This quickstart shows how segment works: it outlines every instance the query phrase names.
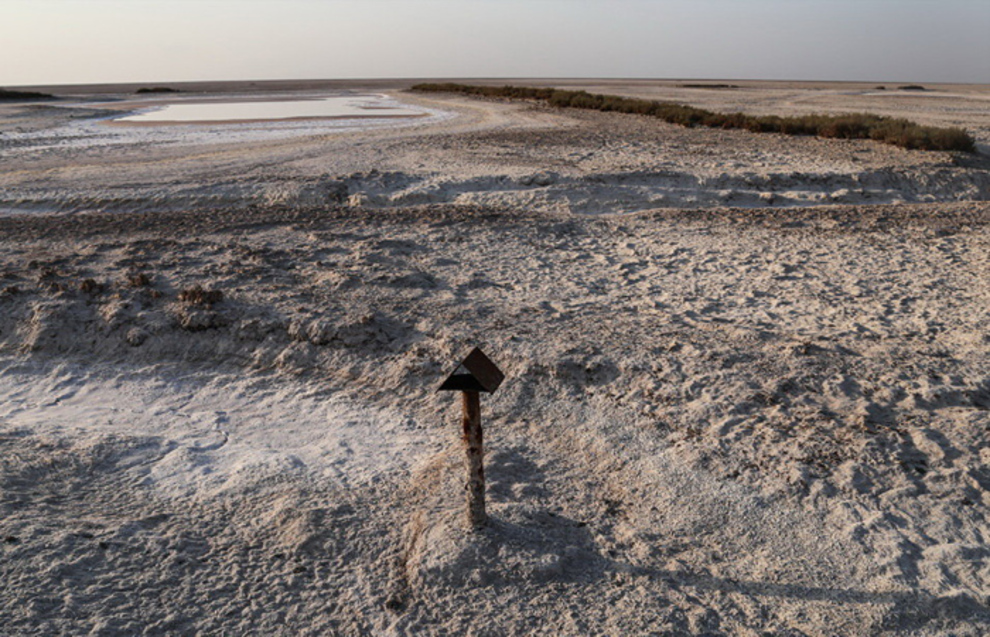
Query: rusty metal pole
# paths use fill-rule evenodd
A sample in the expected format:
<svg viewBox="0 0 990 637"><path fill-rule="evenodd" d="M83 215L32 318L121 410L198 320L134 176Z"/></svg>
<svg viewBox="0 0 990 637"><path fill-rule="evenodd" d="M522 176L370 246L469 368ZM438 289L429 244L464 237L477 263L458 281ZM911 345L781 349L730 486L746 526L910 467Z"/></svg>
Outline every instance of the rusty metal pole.
<svg viewBox="0 0 990 637"><path fill-rule="evenodd" d="M485 508L485 488L483 434L481 425L480 392L493 393L498 389L505 377L503 373L477 346L453 371L436 391L462 391L462 419L463 439L467 456L466 460L467 478L465 486L467 506L467 521L470 527L477 530L486 525L488 520Z"/></svg>
<svg viewBox="0 0 990 637"><path fill-rule="evenodd" d="M478 391L462 391L463 420L463 439L467 455L467 481L465 486L467 497L467 519L470 526L475 529L482 527L487 523L487 516L485 508L485 489L483 435L481 423L480 398Z"/></svg>

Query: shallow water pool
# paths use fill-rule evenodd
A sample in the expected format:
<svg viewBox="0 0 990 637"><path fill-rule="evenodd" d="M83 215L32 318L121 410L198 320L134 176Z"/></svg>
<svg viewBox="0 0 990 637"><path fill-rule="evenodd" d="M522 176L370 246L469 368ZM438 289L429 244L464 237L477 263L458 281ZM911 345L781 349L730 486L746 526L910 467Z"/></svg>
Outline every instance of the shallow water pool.
<svg viewBox="0 0 990 637"><path fill-rule="evenodd" d="M221 122L325 118L392 118L421 116L424 112L401 107L393 102L377 96L337 96L314 99L292 99L268 101L252 101L248 100L192 103L169 103L158 105L152 110L144 110L115 119L116 122L129 123Z"/></svg>

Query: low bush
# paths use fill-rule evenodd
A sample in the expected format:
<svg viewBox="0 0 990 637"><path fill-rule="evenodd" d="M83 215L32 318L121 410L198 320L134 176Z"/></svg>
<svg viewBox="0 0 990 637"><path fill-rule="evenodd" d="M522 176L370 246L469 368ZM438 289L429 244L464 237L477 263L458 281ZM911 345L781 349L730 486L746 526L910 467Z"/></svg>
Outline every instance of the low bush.
<svg viewBox="0 0 990 637"><path fill-rule="evenodd" d="M910 149L975 152L975 141L964 129L923 126L907 120L863 113L836 115L810 115L789 117L773 116L754 116L741 113L719 113L681 104L557 89L507 86L481 86L452 83L416 84L411 90L422 92L445 92L499 99L523 99L543 101L554 107L574 108L650 116L671 123L689 127L700 126L728 129L742 129L758 133L780 133L788 135L813 135L825 138L848 139L870 139Z"/></svg>
<svg viewBox="0 0 990 637"><path fill-rule="evenodd" d="M147 94L170 93L176 93L180 92L179 90L167 87L142 87L137 90L135 94Z"/></svg>
<svg viewBox="0 0 990 637"><path fill-rule="evenodd" d="M20 91L9 90L0 88L0 100L6 100L10 101L21 100L41 100L58 99L53 95L38 92Z"/></svg>
<svg viewBox="0 0 990 637"><path fill-rule="evenodd" d="M736 89L741 88L737 85L729 84L714 84L692 83L688 83L679 85L683 88L702 89Z"/></svg>

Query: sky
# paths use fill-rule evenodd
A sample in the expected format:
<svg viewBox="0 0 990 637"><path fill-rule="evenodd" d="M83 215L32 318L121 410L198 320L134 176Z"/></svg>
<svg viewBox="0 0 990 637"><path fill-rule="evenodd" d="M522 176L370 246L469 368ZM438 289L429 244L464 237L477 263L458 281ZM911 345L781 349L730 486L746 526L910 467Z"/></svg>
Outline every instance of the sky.
<svg viewBox="0 0 990 637"><path fill-rule="evenodd" d="M0 0L0 86L122 82L291 79L549 77L844 80L854 81L990 83L990 0Z"/></svg>

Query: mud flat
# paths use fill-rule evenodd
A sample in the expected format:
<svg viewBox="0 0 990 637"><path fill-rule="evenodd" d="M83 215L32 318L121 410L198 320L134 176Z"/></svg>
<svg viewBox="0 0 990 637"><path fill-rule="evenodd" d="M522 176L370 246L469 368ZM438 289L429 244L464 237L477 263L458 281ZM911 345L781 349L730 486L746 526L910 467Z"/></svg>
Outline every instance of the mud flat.
<svg viewBox="0 0 990 637"><path fill-rule="evenodd" d="M0 217L0 621L8 634L624 634L983 635L990 624L986 505L990 504L990 287L990 204L984 200L986 169L980 156L916 153L870 144L681 129L598 114L560 113L523 105L399 97L454 117L372 132L293 132L280 138L177 141L159 146L75 141L36 145L75 121L48 106L4 118L4 144L18 125L34 147L10 144L3 193L10 204L60 211ZM770 163L765 174L893 175L880 199L931 202L888 204L801 201L802 206L746 205L654 205L661 170L682 174L683 191L715 204L707 181L760 173L758 158ZM479 343L508 375L499 393L484 399L491 527L474 536L461 527L462 475L455 400L433 391L455 361ZM824 191L807 177L787 192Z"/></svg>

